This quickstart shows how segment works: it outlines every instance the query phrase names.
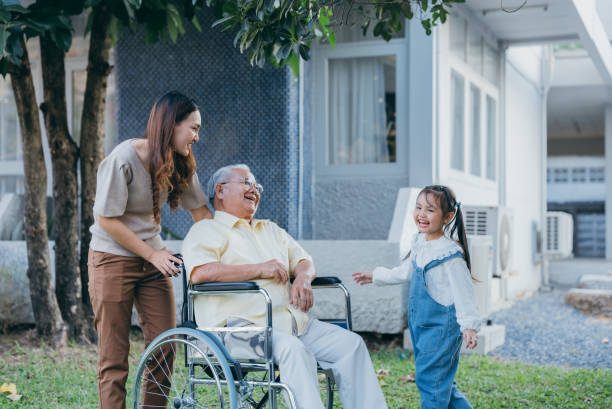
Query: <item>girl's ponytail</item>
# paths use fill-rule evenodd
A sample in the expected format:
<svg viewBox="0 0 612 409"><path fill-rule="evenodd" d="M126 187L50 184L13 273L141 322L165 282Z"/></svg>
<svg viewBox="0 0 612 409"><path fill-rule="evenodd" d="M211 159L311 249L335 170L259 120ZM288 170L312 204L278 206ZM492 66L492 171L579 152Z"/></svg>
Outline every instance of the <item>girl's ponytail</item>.
<svg viewBox="0 0 612 409"><path fill-rule="evenodd" d="M460 202L456 202L455 220L453 226L450 233L451 239L456 231L459 244L463 250L464 254L464 258L466 262L467 266L471 274L471 261L469 253L468 246L466 231Z"/></svg>

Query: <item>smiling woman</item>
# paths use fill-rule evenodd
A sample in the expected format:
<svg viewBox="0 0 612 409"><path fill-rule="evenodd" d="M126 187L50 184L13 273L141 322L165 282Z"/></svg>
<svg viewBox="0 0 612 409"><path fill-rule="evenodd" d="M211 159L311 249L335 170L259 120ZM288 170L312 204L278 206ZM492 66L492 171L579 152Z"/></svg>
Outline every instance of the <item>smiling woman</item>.
<svg viewBox="0 0 612 409"><path fill-rule="evenodd" d="M195 221L211 216L195 170L196 166L191 147L197 140L202 118L195 102L178 92L173 91L162 96L153 106L143 138L124 141L116 147L100 165L98 170L96 198L88 264L89 278L89 291L95 316L95 323L99 338L98 387L100 408L125 408L125 380L128 374L129 334L132 306L136 306L141 327L147 344L164 331L175 327L175 307L170 277L178 274L181 261L164 248L160 235L160 207L167 201L174 211L179 206L189 211ZM153 400L147 405L165 407L166 403L164 396L149 394ZM152 370L149 379L150 383L156 384L159 374ZM166 350L164 359L172 366L173 353ZM146 383L144 389L154 388ZM169 381L168 373L163 376Z"/></svg>

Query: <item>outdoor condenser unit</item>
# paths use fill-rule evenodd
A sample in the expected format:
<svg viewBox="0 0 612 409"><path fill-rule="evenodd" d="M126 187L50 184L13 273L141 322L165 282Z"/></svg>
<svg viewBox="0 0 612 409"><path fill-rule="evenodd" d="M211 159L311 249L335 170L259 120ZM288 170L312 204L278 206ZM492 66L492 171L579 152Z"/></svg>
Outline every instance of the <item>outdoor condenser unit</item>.
<svg viewBox="0 0 612 409"><path fill-rule="evenodd" d="M466 234L478 236L487 235L492 237L494 246L494 253L493 276L498 277L508 273L509 271L512 243L512 221L513 217L510 209L504 207L482 206L463 206Z"/></svg>
<svg viewBox="0 0 612 409"><path fill-rule="evenodd" d="M574 227L572 215L564 212L546 212L546 227L547 231L545 247L545 254L553 258L564 258L572 256L573 246L573 231Z"/></svg>
<svg viewBox="0 0 612 409"><path fill-rule="evenodd" d="M466 225L466 232L468 235L481 236L491 236L493 243L493 267L491 285L491 304L500 301L508 300L508 281L512 249L512 235L513 217L512 210L508 208L499 206L466 206L463 207L464 220Z"/></svg>
<svg viewBox="0 0 612 409"><path fill-rule="evenodd" d="M470 235L468 238L468 243L471 260L471 272L474 279L474 290L480 315L483 319L487 319L492 310L492 287L493 251L493 241L491 236L485 235L480 236Z"/></svg>

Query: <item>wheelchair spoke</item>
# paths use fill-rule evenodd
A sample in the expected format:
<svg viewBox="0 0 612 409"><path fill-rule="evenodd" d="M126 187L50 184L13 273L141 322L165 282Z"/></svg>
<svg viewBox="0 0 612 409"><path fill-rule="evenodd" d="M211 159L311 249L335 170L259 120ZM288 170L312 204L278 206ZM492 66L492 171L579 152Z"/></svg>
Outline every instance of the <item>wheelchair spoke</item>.
<svg viewBox="0 0 612 409"><path fill-rule="evenodd" d="M134 408L143 409L149 408L198 409L235 409L237 406L228 406L229 398L229 390L227 385L221 382L226 379L225 371L219 365L219 357L212 351L208 345L209 340L183 336L174 336L170 335L165 339L157 340L155 345L148 348L141 360L135 376L133 393L134 397ZM230 387L234 388L233 379Z"/></svg>

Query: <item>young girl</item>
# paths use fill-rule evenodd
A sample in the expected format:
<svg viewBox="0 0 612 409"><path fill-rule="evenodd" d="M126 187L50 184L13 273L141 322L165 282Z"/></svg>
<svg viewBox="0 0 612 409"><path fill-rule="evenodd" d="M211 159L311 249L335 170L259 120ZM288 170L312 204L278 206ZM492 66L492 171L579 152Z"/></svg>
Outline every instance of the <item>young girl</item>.
<svg viewBox="0 0 612 409"><path fill-rule="evenodd" d="M464 396L456 387L454 380L463 336L467 348L472 349L477 345L477 333L482 323L477 311L470 269L470 260L460 204L451 190L443 185L426 186L419 194L414 213L414 219L419 231L414 240L410 252L401 265L392 269L378 267L372 272L357 272L353 274L354 280L361 285L373 282L379 285L396 284L410 280L408 311L408 321L414 352L416 368L416 384L420 392L422 409L473 408ZM459 243L452 239L456 231Z"/></svg>

